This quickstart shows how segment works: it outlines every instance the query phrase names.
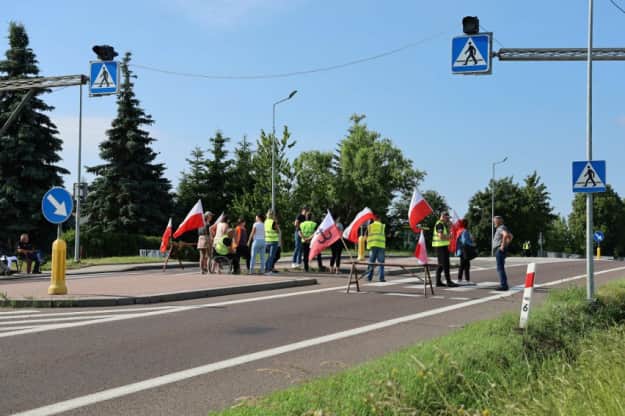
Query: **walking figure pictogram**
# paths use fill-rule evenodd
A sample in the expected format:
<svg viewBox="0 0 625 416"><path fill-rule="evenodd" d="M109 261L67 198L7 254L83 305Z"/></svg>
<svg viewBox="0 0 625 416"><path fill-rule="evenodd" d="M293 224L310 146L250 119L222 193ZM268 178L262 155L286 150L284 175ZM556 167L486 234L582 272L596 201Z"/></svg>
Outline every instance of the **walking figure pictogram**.
<svg viewBox="0 0 625 416"><path fill-rule="evenodd" d="M110 86L109 77L108 71L106 70L104 66L103 65L102 76L99 85L100 89L102 87L104 83L106 83L106 87L108 87Z"/></svg>
<svg viewBox="0 0 625 416"><path fill-rule="evenodd" d="M594 179L595 175L595 173L593 169L589 166L588 166L585 174L583 175L587 178L585 183L584 186L584 187L588 187L588 183L591 182L593 187L596 187L597 185Z"/></svg>
<svg viewBox="0 0 625 416"><path fill-rule="evenodd" d="M477 60L475 56L476 50L475 46L469 40L468 45L470 46L468 46L466 54L468 54L467 58L465 60L464 65L466 66L468 63L469 59L473 59L474 65L477 65Z"/></svg>

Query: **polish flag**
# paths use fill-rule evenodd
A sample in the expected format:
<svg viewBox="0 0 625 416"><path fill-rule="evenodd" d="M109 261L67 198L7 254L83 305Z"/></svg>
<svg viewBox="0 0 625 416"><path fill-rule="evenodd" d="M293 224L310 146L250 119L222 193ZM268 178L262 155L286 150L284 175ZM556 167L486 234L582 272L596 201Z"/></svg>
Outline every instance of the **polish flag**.
<svg viewBox="0 0 625 416"><path fill-rule="evenodd" d="M451 227L450 232L451 240L448 247L451 254L455 253L457 248L457 240L462 230L459 223L460 219L458 215L455 210L451 209L450 217Z"/></svg>
<svg viewBox="0 0 625 416"><path fill-rule="evenodd" d="M225 214L226 213L222 212L215 222L209 227L210 234L213 236L215 236L218 224L222 221Z"/></svg>
<svg viewBox="0 0 625 416"><path fill-rule="evenodd" d="M417 259L418 264L423 265L428 264L428 260L426 244L425 239L423 232L422 230L415 250L415 256Z"/></svg>
<svg viewBox="0 0 625 416"><path fill-rule="evenodd" d="M315 232L310 244L310 249L309 260L313 259L325 249L331 246L335 242L341 238L341 233L333 219L329 211L326 216Z"/></svg>
<svg viewBox="0 0 625 416"><path fill-rule="evenodd" d="M348 227L344 230L343 234L343 238L354 243L358 243L358 231L360 227L370 220L373 220L373 212L367 207L366 207L358 213L355 218Z"/></svg>
<svg viewBox="0 0 625 416"><path fill-rule="evenodd" d="M177 238L186 232L205 226L204 218L204 214L201 200L199 200L193 207L187 215L172 237Z"/></svg>
<svg viewBox="0 0 625 416"><path fill-rule="evenodd" d="M169 221L165 231L164 232L162 236L162 242L161 240L160 251L161 253L165 253L167 250L168 245L172 234L172 220L173 219L169 218Z"/></svg>
<svg viewBox="0 0 625 416"><path fill-rule="evenodd" d="M433 211L431 207L418 191L415 187L410 204L408 216L410 226L415 233L419 232L417 225L418 224Z"/></svg>

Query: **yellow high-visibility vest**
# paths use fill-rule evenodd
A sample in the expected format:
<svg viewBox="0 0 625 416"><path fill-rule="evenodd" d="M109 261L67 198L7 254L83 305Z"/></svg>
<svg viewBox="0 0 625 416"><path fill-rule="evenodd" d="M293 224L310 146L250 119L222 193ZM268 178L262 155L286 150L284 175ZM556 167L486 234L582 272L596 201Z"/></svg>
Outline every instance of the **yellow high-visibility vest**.
<svg viewBox="0 0 625 416"><path fill-rule="evenodd" d="M385 224L378 221L374 221L373 223L368 226L367 249L370 249L374 247L385 248Z"/></svg>
<svg viewBox="0 0 625 416"><path fill-rule="evenodd" d="M301 223L300 224L300 230L304 239L306 239L313 235L317 226L317 224L313 221L308 220Z"/></svg>
<svg viewBox="0 0 625 416"><path fill-rule="evenodd" d="M450 242L448 236L448 231L447 227L444 222L440 221L436 222L434 229L433 236L432 247L440 247L449 246ZM443 233L445 237L441 238L440 239L439 234L437 231L437 226L440 224L444 225L443 226Z"/></svg>
<svg viewBox="0 0 625 416"><path fill-rule="evenodd" d="M277 230L273 229L273 225L274 221L273 219L266 219L264 223L265 229L265 240L267 243L271 243L278 242L279 238Z"/></svg>

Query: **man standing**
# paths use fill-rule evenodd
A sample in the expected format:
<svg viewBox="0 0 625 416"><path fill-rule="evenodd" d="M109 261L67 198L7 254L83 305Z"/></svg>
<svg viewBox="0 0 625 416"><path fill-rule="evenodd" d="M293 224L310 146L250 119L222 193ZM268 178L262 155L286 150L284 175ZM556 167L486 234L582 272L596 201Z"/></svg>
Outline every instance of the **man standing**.
<svg viewBox="0 0 625 416"><path fill-rule="evenodd" d="M306 217L309 211L310 211L309 207L305 206L301 210L300 215L299 213L294 222L294 249L292 261L292 268L296 268L301 266L302 258L302 242L300 234L300 227L302 222L306 221Z"/></svg>
<svg viewBox="0 0 625 416"><path fill-rule="evenodd" d="M436 286L438 287L442 286L453 287L459 286L450 279L450 257L449 248L451 235L450 234L450 215L446 211L441 213L440 219L436 222L433 233L432 246L435 250L437 255L438 263L436 274ZM444 271L446 283L445 285L441 279Z"/></svg>
<svg viewBox="0 0 625 416"><path fill-rule="evenodd" d="M385 249L385 242L386 238L385 231L385 225L380 220L379 215L374 214L373 218L374 222L368 225L367 232L367 249L370 250L368 273L367 277L368 281L372 281L374 266L371 264L376 262L379 263L379 282L385 282L384 275Z"/></svg>
<svg viewBox="0 0 625 416"><path fill-rule="evenodd" d="M498 291L505 291L509 290L505 268L505 259L507 255L509 245L512 240L513 236L504 224L504 219L500 216L494 216L493 222L496 229L492 243L493 252L496 257L497 273L498 271L500 282L500 286L495 289Z"/></svg>

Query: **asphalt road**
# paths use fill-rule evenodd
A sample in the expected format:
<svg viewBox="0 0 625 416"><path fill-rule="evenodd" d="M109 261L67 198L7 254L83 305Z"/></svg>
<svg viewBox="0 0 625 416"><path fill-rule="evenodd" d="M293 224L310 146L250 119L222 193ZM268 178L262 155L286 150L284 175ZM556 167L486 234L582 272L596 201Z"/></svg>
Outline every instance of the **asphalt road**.
<svg viewBox="0 0 625 416"><path fill-rule="evenodd" d="M507 293L493 292L498 280L490 262L478 262L471 275L477 285L451 289L437 288L436 296L422 297L423 286L407 276L391 276L385 284L376 283L364 285L361 293L344 294L346 278L319 274L320 285L276 291L146 306L69 310L0 310L0 414L48 415L61 413L69 415L158 415L163 414L204 415L209 411L231 406L241 399L257 396L372 359L416 342L448 333L472 321L493 317L505 311L519 312L525 271L524 259L510 259L508 270L511 286L519 286ZM581 261L554 261L537 265L537 284L546 286L535 291L535 301L540 301L551 286L584 285L585 262ZM625 263L609 261L595 262L597 284L625 275ZM62 326L69 322L81 325L68 328ZM32 333L18 334L22 329L32 329Z"/></svg>

